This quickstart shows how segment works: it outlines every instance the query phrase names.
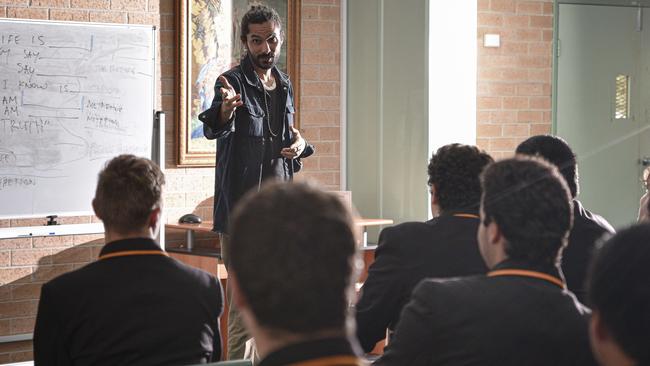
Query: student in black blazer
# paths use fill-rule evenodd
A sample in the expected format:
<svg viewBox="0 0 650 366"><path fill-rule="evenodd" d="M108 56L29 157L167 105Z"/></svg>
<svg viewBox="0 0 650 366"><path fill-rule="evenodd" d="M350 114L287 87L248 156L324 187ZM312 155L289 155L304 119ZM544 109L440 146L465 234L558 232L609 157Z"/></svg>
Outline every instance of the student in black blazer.
<svg viewBox="0 0 650 366"><path fill-rule="evenodd" d="M529 138L521 143L516 149L516 153L532 156L538 156L545 159L558 167L569 188L573 202L573 225L569 235L568 244L563 253L561 267L569 289L577 296L580 301L585 301L586 293L586 285L585 281L588 265L597 241L605 234L614 234L614 228L602 217L587 210L577 198L579 190L578 168L575 155L567 142L558 136L546 135L538 135Z"/></svg>
<svg viewBox="0 0 650 366"><path fill-rule="evenodd" d="M572 293L567 289L557 265L572 221L572 208L568 188L555 167L539 159L519 158L501 161L489 166L483 174L483 195L481 207L481 222L477 236L482 257L491 270L485 275L454 279L428 279L421 282L414 291L410 302L404 309L394 337L377 365L494 365L504 366L539 365L570 366L595 364L590 351L587 326L589 310L577 301Z"/></svg>
<svg viewBox="0 0 650 366"><path fill-rule="evenodd" d="M385 337L387 328L394 329L401 310L408 300L412 290L419 281L428 277L449 277L485 273L487 269L479 253L475 234L479 224L478 209L481 193L479 176L484 167L493 161L489 155L474 146L452 144L441 147L433 154L428 165L428 182L431 192L431 208L434 218L426 222L409 222L384 229L381 233L373 264L369 268L368 276L362 288L361 298L356 305L357 335L365 352L371 351L377 342Z"/></svg>
<svg viewBox="0 0 650 366"><path fill-rule="evenodd" d="M96 214L104 223L106 244L102 249L98 260L82 268L60 276L45 284L42 288L34 334L35 365L183 365L219 360L221 353L219 319L223 304L220 284L214 277L200 270L189 267L167 256L154 240L160 225L162 197L163 174L153 162L130 155L122 155L112 160L100 174L93 206Z"/></svg>

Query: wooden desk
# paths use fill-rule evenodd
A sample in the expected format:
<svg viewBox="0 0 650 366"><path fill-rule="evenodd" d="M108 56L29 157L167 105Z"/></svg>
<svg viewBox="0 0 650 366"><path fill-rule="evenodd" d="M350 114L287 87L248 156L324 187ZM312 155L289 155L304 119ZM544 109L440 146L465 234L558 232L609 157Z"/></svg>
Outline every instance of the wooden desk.
<svg viewBox="0 0 650 366"><path fill-rule="evenodd" d="M212 232L213 225L212 221L206 221L199 224L180 223L174 224L166 224L164 228L185 230L185 246L188 252L190 252L194 249L195 235L196 232ZM220 258L220 252L219 255Z"/></svg>
<svg viewBox="0 0 650 366"><path fill-rule="evenodd" d="M363 232L362 233L362 247L368 247L367 234L367 227L371 226L392 225L394 222L390 219L375 219L357 218L354 223L356 227L362 227Z"/></svg>
<svg viewBox="0 0 650 366"><path fill-rule="evenodd" d="M199 224L177 223L179 224L166 224L165 227L172 229L178 229L185 230L186 236L186 247L187 251L191 251L194 249L195 235L196 232L212 232L213 221L205 221ZM367 227L372 226L390 225L393 224L393 220L389 219L374 219L360 218L355 220L354 224L358 227L361 227L363 231L362 243L363 247L368 247L367 236Z"/></svg>

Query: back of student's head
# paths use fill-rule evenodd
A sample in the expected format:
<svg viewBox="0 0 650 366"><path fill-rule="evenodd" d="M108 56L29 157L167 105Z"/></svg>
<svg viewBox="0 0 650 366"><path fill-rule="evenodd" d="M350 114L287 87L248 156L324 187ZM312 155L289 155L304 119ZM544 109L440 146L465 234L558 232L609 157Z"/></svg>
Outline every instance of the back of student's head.
<svg viewBox="0 0 650 366"><path fill-rule="evenodd" d="M347 320L356 249L356 243L351 214L338 197L305 183L272 183L263 186L259 192L251 192L243 198L233 214L230 230L231 236L230 265L246 303L260 326L270 329L297 334L306 334L327 330L344 330Z"/></svg>
<svg viewBox="0 0 650 366"><path fill-rule="evenodd" d="M605 243L597 252L592 263L588 283L588 298L595 315L601 322L606 331L626 354L640 365L650 365L650 224L645 223L630 227L619 232Z"/></svg>
<svg viewBox="0 0 650 366"><path fill-rule="evenodd" d="M438 204L442 211L462 209L478 209L481 195L480 173L493 159L485 152L475 146L459 144L449 144L438 149L431 157L428 167L428 185L434 188Z"/></svg>
<svg viewBox="0 0 650 366"><path fill-rule="evenodd" d="M483 195L482 206L484 220L482 224L487 226L492 220L496 223L507 242L505 249L508 258L539 264L556 264L566 241L573 219L569 190L564 180L560 175L556 167L539 158L519 156L515 158L503 160L488 166L482 176Z"/></svg>
<svg viewBox="0 0 650 366"><path fill-rule="evenodd" d="M572 198L576 197L579 191L578 182L576 156L567 142L560 137L551 135L537 135L529 138L521 143L516 149L516 153L532 156L539 156L557 166L567 183L571 193Z"/></svg>
<svg viewBox="0 0 650 366"><path fill-rule="evenodd" d="M99 175L93 206L97 215L103 222L107 230L111 230L121 233L129 233L140 229L146 226L150 215L154 209L162 207L162 187L165 182L164 175L156 164L149 159L137 157L132 155L121 155L108 162Z"/></svg>

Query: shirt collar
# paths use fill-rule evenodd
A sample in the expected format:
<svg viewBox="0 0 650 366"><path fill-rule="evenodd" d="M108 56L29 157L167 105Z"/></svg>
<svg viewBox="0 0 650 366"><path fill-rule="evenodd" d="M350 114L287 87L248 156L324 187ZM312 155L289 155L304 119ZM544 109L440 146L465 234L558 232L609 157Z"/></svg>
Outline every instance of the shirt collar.
<svg viewBox="0 0 650 366"><path fill-rule="evenodd" d="M472 219L476 220L480 219L478 209L449 209L442 212L437 216L426 222L431 225L436 223L441 219L445 219L451 217L456 217Z"/></svg>
<svg viewBox="0 0 650 366"><path fill-rule="evenodd" d="M563 282L565 282L564 276L561 270L558 266L550 264L535 264L529 263L525 261L512 259L507 259L495 265L490 271L505 270L511 270L509 269L519 270L532 271L541 273L555 277L559 279Z"/></svg>
<svg viewBox="0 0 650 366"><path fill-rule="evenodd" d="M161 247L151 238L129 238L125 239L113 241L104 245L100 252L100 256L106 255L118 252L138 251L147 250L162 251Z"/></svg>
<svg viewBox="0 0 650 366"><path fill-rule="evenodd" d="M335 355L348 355L355 356L360 353L355 351L350 341L342 337L340 338L333 338L313 340L292 344L271 353L261 360L258 366L275 366L288 365L305 361L316 358L328 357Z"/></svg>
<svg viewBox="0 0 650 366"><path fill-rule="evenodd" d="M441 214L440 216L445 216L464 215L474 215L478 216L480 214L479 213L478 209L474 208L472 209L452 209L444 210Z"/></svg>

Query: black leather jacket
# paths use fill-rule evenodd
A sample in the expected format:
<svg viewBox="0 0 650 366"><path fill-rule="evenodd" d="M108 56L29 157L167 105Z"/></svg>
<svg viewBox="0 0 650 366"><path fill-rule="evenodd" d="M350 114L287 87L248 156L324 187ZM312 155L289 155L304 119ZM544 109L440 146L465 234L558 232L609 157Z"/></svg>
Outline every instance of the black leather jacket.
<svg viewBox="0 0 650 366"><path fill-rule="evenodd" d="M222 74L242 98L243 105L236 110L233 118L222 125L218 125L219 113L222 97L220 89L223 85L218 79L215 84L215 95L210 108L202 112L197 118L204 123L203 130L206 139L217 139L214 206L213 215L213 230L217 232L226 232L230 212L236 203L245 192L261 184L263 175L262 169L265 146L270 141L265 136L266 113L267 109L263 86L253 67L249 57L243 57L241 64ZM288 76L275 67L271 70L279 83L280 92L279 104L285 106L281 134L277 137L282 139L282 147L290 147L294 135L290 128L294 123L293 89ZM280 158L284 166L283 175L276 178L283 180L291 180L293 176L301 167L300 159L313 154L314 150L312 145L308 144L299 158L292 159Z"/></svg>

